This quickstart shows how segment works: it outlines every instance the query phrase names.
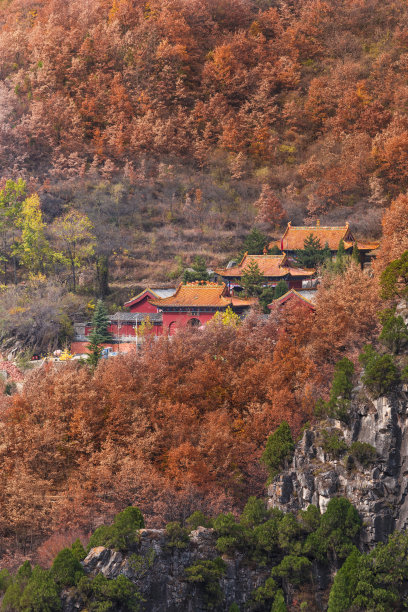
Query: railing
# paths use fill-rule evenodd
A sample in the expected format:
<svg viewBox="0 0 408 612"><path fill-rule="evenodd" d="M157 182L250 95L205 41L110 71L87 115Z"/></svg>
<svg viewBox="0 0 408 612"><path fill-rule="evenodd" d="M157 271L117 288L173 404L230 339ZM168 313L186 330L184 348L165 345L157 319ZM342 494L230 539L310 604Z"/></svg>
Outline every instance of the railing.
<svg viewBox="0 0 408 612"><path fill-rule="evenodd" d="M120 336L113 335L111 340L112 344L123 342L132 342L136 344L136 335L118 335ZM89 342L90 340L89 335L75 333L73 337L73 342ZM137 339L137 343L142 343L142 338L140 335Z"/></svg>

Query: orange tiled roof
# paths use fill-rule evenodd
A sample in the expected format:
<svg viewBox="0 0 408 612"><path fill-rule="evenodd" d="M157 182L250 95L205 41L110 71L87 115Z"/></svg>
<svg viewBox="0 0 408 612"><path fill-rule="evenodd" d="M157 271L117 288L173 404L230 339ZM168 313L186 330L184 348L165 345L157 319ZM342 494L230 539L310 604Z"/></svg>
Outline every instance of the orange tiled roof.
<svg viewBox="0 0 408 612"><path fill-rule="evenodd" d="M320 240L323 249L327 242L331 250L337 250L341 240L348 241L353 243L354 239L347 222L345 226L322 226L318 225L314 226L292 226L289 222L287 227L278 246L283 250L292 251L304 248L304 241L311 234ZM275 242L270 244L270 248L278 243Z"/></svg>
<svg viewBox="0 0 408 612"><path fill-rule="evenodd" d="M204 307L226 307L230 305L240 305L244 306L252 304L252 300L246 300L238 298L232 298L226 295L227 292L225 284L211 283L209 282L205 283L197 282L185 284L180 284L176 292L173 296L161 299L151 300L151 303L158 307L173 306Z"/></svg>
<svg viewBox="0 0 408 612"><path fill-rule="evenodd" d="M286 254L274 255L251 255L245 254L242 259L239 265L231 268L215 270L216 273L222 276L231 277L241 276L243 272L252 261L256 261L262 274L265 276L283 276L284 274L282 267L286 260Z"/></svg>
<svg viewBox="0 0 408 612"><path fill-rule="evenodd" d="M230 299L231 301L231 305L234 306L250 306L256 304L258 300L255 298L241 298L234 296L233 295Z"/></svg>
<svg viewBox="0 0 408 612"><path fill-rule="evenodd" d="M300 293L294 289L291 289L279 298L275 300L270 304L268 304L269 310L275 306L279 306L287 301L292 298L296 298L301 301L308 305L311 309L315 310L315 303L308 299Z"/></svg>
<svg viewBox="0 0 408 612"><path fill-rule="evenodd" d="M214 272L225 278L240 277L252 260L256 262L263 276L268 277L282 278L289 275L294 276L311 276L315 273L315 269L310 269L292 268L287 265L287 257L285 253L278 255L251 255L245 254L239 265L226 269L218 269Z"/></svg>
<svg viewBox="0 0 408 612"><path fill-rule="evenodd" d="M379 248L380 244L379 242L363 242L357 241L357 246L359 250L366 251L374 250L378 248ZM346 249L353 247L354 243L352 242L345 241L344 244Z"/></svg>

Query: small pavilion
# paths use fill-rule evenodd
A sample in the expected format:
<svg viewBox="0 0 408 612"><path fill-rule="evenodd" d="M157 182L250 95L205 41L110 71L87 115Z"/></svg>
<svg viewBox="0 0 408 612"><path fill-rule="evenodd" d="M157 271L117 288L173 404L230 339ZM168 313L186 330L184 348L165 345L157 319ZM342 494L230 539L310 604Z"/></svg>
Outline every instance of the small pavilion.
<svg viewBox="0 0 408 612"><path fill-rule="evenodd" d="M268 308L271 310L274 308L280 309L284 308L288 306L298 305L303 306L310 309L311 311L315 311L315 291L296 291L295 289L291 289L279 298L275 300L270 304L268 304Z"/></svg>

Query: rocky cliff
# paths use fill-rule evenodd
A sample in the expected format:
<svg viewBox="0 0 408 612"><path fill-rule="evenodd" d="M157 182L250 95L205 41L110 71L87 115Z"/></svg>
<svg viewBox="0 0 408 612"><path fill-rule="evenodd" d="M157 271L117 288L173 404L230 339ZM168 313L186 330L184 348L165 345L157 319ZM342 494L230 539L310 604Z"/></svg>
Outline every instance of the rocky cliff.
<svg viewBox="0 0 408 612"><path fill-rule="evenodd" d="M200 560L211 560L218 556L215 546L216 538L213 529L200 527L189 534L189 543L185 548L179 549L174 547L169 549L165 530L141 529L140 534L140 541L136 551L123 555L119 552L100 547L92 549L84 561L85 572L92 577L101 572L107 578L116 578L119 574L123 574L136 584L139 591L145 601L143 608L143 612L201 612L209 609L205 599L205 593L202 585L187 582L185 569ZM225 558L226 572L219 582L225 598L223 603L216 606L216 610L228 611L233 602L242 610L255 589L264 583L270 570L254 565L250 566L244 560L242 555L237 554L232 558ZM81 608L80 603L67 592L64 597L63 612L72 612Z"/></svg>
<svg viewBox="0 0 408 612"><path fill-rule="evenodd" d="M346 496L357 509L363 520L361 539L362 548L369 548L377 542L386 540L387 536L396 529L400 530L408 527L408 403L407 386L389 396L370 401L361 386L354 390L349 426L334 420L328 420L306 431L298 444L290 467L278 476L268 489L268 503L285 511L294 511L307 508L309 504L315 504L323 513L333 496ZM377 457L370 465L364 466L357 461L349 462L347 451L339 458L335 459L326 451L323 434L324 429L331 435L338 433L348 446L357 441L371 445L377 450Z"/></svg>

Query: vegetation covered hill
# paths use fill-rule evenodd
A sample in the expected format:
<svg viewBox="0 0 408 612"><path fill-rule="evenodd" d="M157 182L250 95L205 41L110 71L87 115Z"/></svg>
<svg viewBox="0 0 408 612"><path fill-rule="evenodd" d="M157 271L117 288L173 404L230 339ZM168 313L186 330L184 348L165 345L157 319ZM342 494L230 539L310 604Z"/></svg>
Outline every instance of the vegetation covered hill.
<svg viewBox="0 0 408 612"><path fill-rule="evenodd" d="M133 216L142 204L162 200L165 211L164 222L194 217L194 226L208 226L220 214L224 225L251 218L250 204L255 200L263 183L270 183L294 221L325 216L333 221L350 217L363 233L378 230L379 210L408 185L407 161L408 149L405 72L408 55L407 6L403 0L384 3L379 0L314 1L230 0L108 0L83 2L79 0L11 0L0 6L0 109L0 163L3 175L34 177L34 182L43 187L54 207L73 197L109 200L123 205L124 194L137 190L120 214ZM104 195L88 185L98 178L124 181L126 186ZM155 185L154 189L140 188L147 177ZM69 179L75 182L74 189L61 187Z"/></svg>
<svg viewBox="0 0 408 612"><path fill-rule="evenodd" d="M264 232L277 238L286 219L298 224L319 219L334 224L349 220L356 235L369 238L380 233L380 218L392 199L407 188L408 129L405 116L405 65L408 56L407 7L403 0L385 3L378 0L272 2L268 0L153 0L149 2L118 0L71 0L8 0L0 5L0 188L6 179L25 179L28 195L38 191L46 229L72 209L85 214L93 225L94 247L82 261L78 280L82 293L106 295L108 276L117 292L110 300L118 305L145 284L175 284L196 255L203 256L210 267L220 267L240 251L244 239L255 220ZM1 281L27 279L27 271L2 265ZM60 266L55 277L66 285L67 278ZM265 215L265 200L272 203Z"/></svg>
<svg viewBox="0 0 408 612"><path fill-rule="evenodd" d="M240 325L225 325L219 320L196 332L189 330L154 343L146 342L142 351L99 364L94 370L80 363L34 372L20 392L0 394L0 554L5 565L44 554L86 535L128 505L140 505L149 527L186 519L196 509L214 516L228 510L237 518L250 495L262 495L268 473L271 478L282 468L302 427L323 417L347 418L351 388L365 366L364 383L371 394L387 393L407 378L406 323L394 312L399 300L406 300L408 232L408 138L406 70L408 59L408 9L404 0L307 0L274 2L266 0L71 0L11 0L0 3L0 258L1 265L0 336L3 347L12 339L42 351L70 338L72 318L89 315L88 300L108 293L109 277L119 288L151 282L175 284L195 255L203 255L208 265L220 265L243 248L243 240L252 226L277 237L283 222L351 222L357 236L379 235L382 216L383 239L373 276L345 259L342 266L326 266L318 293L316 311L289 310L264 318L255 312ZM15 598L29 601L43 579L58 602L60 587L50 575L25 568L12 584ZM306 534L300 527L301 539L286 548L297 564ZM286 420L286 448L269 436ZM360 565L363 577L367 562L354 557L338 580L348 580L348 568ZM224 537L243 536L232 515ZM83 595L91 602L99 595L85 579ZM276 590L288 576L276 574ZM399 576L393 584L399 598ZM308 569L312 557L298 567ZM2 592L11 580L5 575Z"/></svg>

